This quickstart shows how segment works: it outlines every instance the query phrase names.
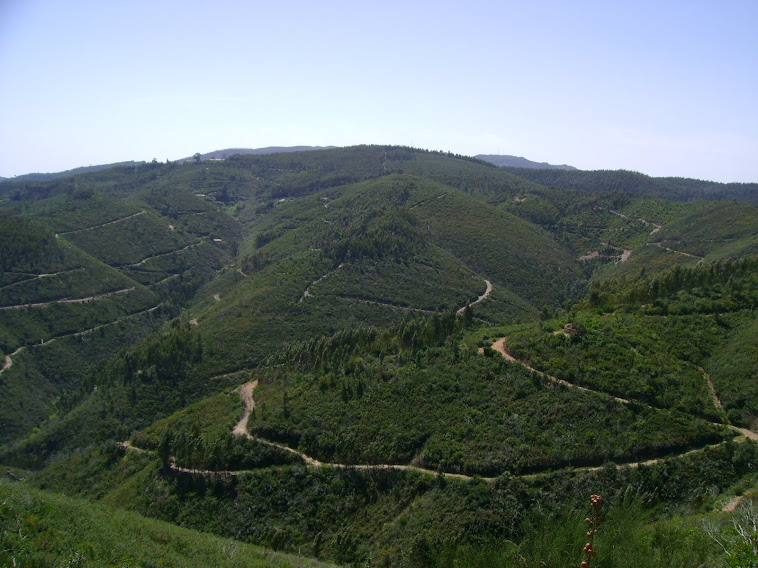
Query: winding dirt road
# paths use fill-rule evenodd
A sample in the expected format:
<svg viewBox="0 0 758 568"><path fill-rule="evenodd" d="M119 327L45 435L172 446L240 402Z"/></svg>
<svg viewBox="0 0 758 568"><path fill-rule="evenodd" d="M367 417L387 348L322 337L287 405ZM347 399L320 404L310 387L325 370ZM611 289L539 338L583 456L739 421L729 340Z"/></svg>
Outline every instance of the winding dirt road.
<svg viewBox="0 0 758 568"><path fill-rule="evenodd" d="M308 467L316 468L329 467L337 469L368 470L390 470L410 471L431 476L440 475L437 471L416 466L401 464L347 464L322 462L304 453L285 445L250 435L247 429L250 414L256 408L253 393L258 384L257 380L243 384L234 391L239 393L244 405L242 417L233 428L232 433L237 436L243 436L251 440L283 450L300 457ZM536 370L509 354L505 348L507 338L503 337L495 341L491 348L501 354L506 360L520 364L529 370L551 381L579 390L607 396L627 405L631 401L569 383ZM673 459L702 452L707 448L721 446L727 442L722 442L690 450L677 455L663 458L655 458L642 461L617 463L616 468L637 468L641 466L649 466ZM221 471L188 469L177 466L172 462L171 468L176 471L193 474L206 475L236 476L250 473L255 470ZM556 470L549 469L543 472L513 476L524 479L537 479L554 473ZM730 425L731 429L752 440L758 441L758 433L735 427ZM574 472L590 472L602 470L605 466L570 467ZM445 473L445 478L471 480L475 477L463 474ZM127 442L118 444L126 450L145 451L132 446ZM495 481L497 477L479 477L484 481L490 483Z"/></svg>
<svg viewBox="0 0 758 568"><path fill-rule="evenodd" d="M629 220L634 220L642 223L648 226L652 226L655 228L650 232L650 236L662 229L662 225L642 218L638 218L630 217L625 214L618 211L603 207L597 206L597 210L598 209L607 211L622 218Z"/></svg>
<svg viewBox="0 0 758 568"><path fill-rule="evenodd" d="M699 259L699 261L703 261L704 257L689 253L670 248L665 246L661 243L648 243L646 244L656 246L669 252L686 256Z"/></svg>
<svg viewBox="0 0 758 568"><path fill-rule="evenodd" d="M473 302L468 305L472 306L481 302L489 296L492 291L493 287L490 281L485 279L486 287L485 292L481 295ZM456 315L462 315L467 307L463 305L463 307L457 310Z"/></svg>
<svg viewBox="0 0 758 568"><path fill-rule="evenodd" d="M568 387L587 392L608 396L619 402L626 404L631 404L630 400L617 397L604 392L586 388L557 378L537 370L533 368L526 363L516 359L505 350L505 344L508 338L504 337L499 339L492 344L492 349L502 355L506 360L517 363L523 366L527 369L553 382L564 385ZM721 426L725 426L747 438L754 441L758 441L758 433L729 424L712 423ZM720 402L716 396L715 390L710 378L705 371L701 369L712 391L714 403L717 407L723 409Z"/></svg>
<svg viewBox="0 0 758 568"><path fill-rule="evenodd" d="M288 446L253 436L246 430L250 414L255 407L253 392L258 385L258 381L252 381L242 385L232 392L238 392L244 404L244 410L241 419L233 428L234 435L242 436L260 443L283 450L300 457L308 467L317 468L328 467L338 469L367 470L389 470L410 471L430 476L440 475L437 471L416 466L400 464L347 464L322 462ZM185 468L174 464L172 459L171 469L178 472L201 475L216 476L239 476L255 472L257 470L201 470ZM682 456L695 454L704 451L705 448L697 448L669 458L657 458L636 462L616 463L617 470L626 467L634 468L653 465L669 459L675 459ZM537 479L553 473L557 470L547 470L543 472L513 476L524 479ZM602 470L606 466L585 466L569 468L576 472L590 472ZM134 446L127 442L122 442L118 444L122 449L144 453L154 453ZM443 473L446 478L470 481L474 476L452 473ZM498 477L478 477L483 481L492 484ZM725 443L710 445L705 447L715 447Z"/></svg>
<svg viewBox="0 0 758 568"><path fill-rule="evenodd" d="M340 263L335 269L328 272L324 274L310 283L305 289L298 301L298 303L302 303L307 297L312 297L312 294L310 292L310 288L328 276L344 267L344 263Z"/></svg>
<svg viewBox="0 0 758 568"><path fill-rule="evenodd" d="M562 385L570 388L589 393L600 394L607 396L623 404L631 404L630 400L618 397L605 393L580 386L547 374L537 370L522 361L516 359L505 350L506 337L502 337L494 342L491 347L495 351L501 354L507 361L518 363L530 371L554 383ZM483 352L482 348L479 352Z"/></svg>
<svg viewBox="0 0 758 568"><path fill-rule="evenodd" d="M11 367L13 363L12 357L14 357L26 348L23 346L18 348L9 355L4 356L3 366L0 369L0 374L1 374Z"/></svg>
<svg viewBox="0 0 758 568"><path fill-rule="evenodd" d="M87 297L72 299L68 298L46 302L13 305L7 306L0 306L0 310L19 309L23 309L35 307L46 307L54 304L77 303L84 303L89 301L93 301L119 294L127 293L135 290L135 287L131 287Z"/></svg>
<svg viewBox="0 0 758 568"><path fill-rule="evenodd" d="M33 280L47 278L78 271L85 269L82 267L76 267L78 268L64 270L52 273L47 273L35 274L28 278L11 283L0 287L0 290L6 289L17 285L33 281ZM21 274L20 272L15 274Z"/></svg>
<svg viewBox="0 0 758 568"><path fill-rule="evenodd" d="M126 264L116 266L116 268L129 267L135 267L140 266L149 261L153 259L158 258L183 251L197 246L203 243L202 239L196 242L191 243L181 248L158 254L146 257L136 263Z"/></svg>
<svg viewBox="0 0 758 568"><path fill-rule="evenodd" d="M250 414L255 407L253 392L258 385L258 380L242 384L237 390L244 403L243 415L240 420L234 427L232 431L234 435L243 437L274 447L281 449L298 456L309 466L317 468L326 467L341 469L355 469L359 470L378 469L391 469L415 471L437 476L437 471L430 470L409 465L395 464L360 464L356 465L322 462L288 446L252 436L246 429ZM458 474L445 474L450 478L470 479L469 476Z"/></svg>
<svg viewBox="0 0 758 568"><path fill-rule="evenodd" d="M77 233L94 229L114 224L119 223L137 216L142 215L147 212L143 210L136 213L111 221L87 227L80 229L69 231L56 233L55 236L57 238L64 235Z"/></svg>

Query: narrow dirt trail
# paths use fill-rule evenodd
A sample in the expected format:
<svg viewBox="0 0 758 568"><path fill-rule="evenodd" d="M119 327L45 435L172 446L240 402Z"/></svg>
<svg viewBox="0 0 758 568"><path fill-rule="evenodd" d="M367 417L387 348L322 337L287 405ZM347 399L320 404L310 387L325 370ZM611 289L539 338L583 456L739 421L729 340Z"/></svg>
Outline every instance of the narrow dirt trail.
<svg viewBox="0 0 758 568"><path fill-rule="evenodd" d="M70 337L82 336L98 330L102 328L116 324L130 318L147 313L150 313L160 308L164 303L160 303L144 310L125 315L112 321L103 323L93 327L81 331L63 334L47 339L44 344L34 344L32 347L47 345L56 341Z"/></svg>
<svg viewBox="0 0 758 568"><path fill-rule="evenodd" d="M12 357L16 356L27 347L23 346L18 348L10 354L5 356L4 359L2 368L0 368L0 375L8 369L12 367L13 361Z"/></svg>
<svg viewBox="0 0 758 568"><path fill-rule="evenodd" d="M586 392L604 395L612 398L619 402L630 405L631 401L599 391L579 386L546 374L533 368L524 362L516 359L505 350L505 344L508 338L504 337L499 339L492 344L492 349L502 355L506 360L517 363L523 366L527 369L553 382L572 388ZM750 430L734 426L728 423L724 424L713 422L712 424L719 426L725 426L732 430L753 441L758 441L758 433ZM720 403L715 394L715 390L713 390L714 403L723 410ZM713 386L709 376L703 371L712 390ZM644 405L652 408L656 408L649 405Z"/></svg>
<svg viewBox="0 0 758 568"><path fill-rule="evenodd" d="M492 344L491 348L502 355L507 361L518 363L530 371L554 383L559 384L574 389L585 392L604 395L624 404L631 404L630 400L618 397L610 394L580 386L547 374L537 370L522 361L516 359L507 352L505 348L507 337L504 337L497 340Z"/></svg>
<svg viewBox="0 0 758 568"><path fill-rule="evenodd" d="M340 263L336 268L324 274L318 278L312 281L305 289L298 301L298 303L302 303L307 297L313 297L309 289L322 280L331 275L338 270L342 269L345 263Z"/></svg>
<svg viewBox="0 0 758 568"><path fill-rule="evenodd" d="M736 496L728 501L721 509L722 512L734 512L737 508L744 498L744 496Z"/></svg>
<svg viewBox="0 0 758 568"><path fill-rule="evenodd" d="M133 451L139 453L146 454L151 452L138 447L132 445L130 441L125 441L123 442L119 442L115 445L127 451Z"/></svg>
<svg viewBox="0 0 758 568"><path fill-rule="evenodd" d="M157 286L163 283L176 278L179 278L179 274L170 274L170 275L160 280L147 285L146 286L150 288Z"/></svg>
<svg viewBox="0 0 758 568"><path fill-rule="evenodd" d="M485 292L481 295L473 302L468 305L472 306L481 302L489 296L492 291L493 287L490 281L485 279L486 288ZM457 310L456 315L462 315L467 307L463 305L463 307Z"/></svg>
<svg viewBox="0 0 758 568"><path fill-rule="evenodd" d="M705 369L699 366L699 370L703 373L703 375L706 380L713 398L714 405L720 410L724 411L722 404L717 396L716 390L711 378L709 374L705 370Z"/></svg>
<svg viewBox="0 0 758 568"><path fill-rule="evenodd" d="M432 310L420 308L416 308L389 303L376 300L370 300L339 295L338 297L344 300L352 301L360 303L379 306L409 312L414 312L430 314L436 313Z"/></svg>
<svg viewBox="0 0 758 568"><path fill-rule="evenodd" d="M143 210L138 212L122 218L107 222L80 229L72 230L73 231L60 232L55 234L56 238L59 238L60 236L82 232L114 224L119 223L132 218L142 215L147 212Z"/></svg>
<svg viewBox="0 0 758 568"><path fill-rule="evenodd" d="M75 303L82 303L97 300L119 294L127 293L135 290L135 287L130 287L122 289L83 298L70 299L68 298L46 302L13 305L7 306L0 306L0 310L19 309L23 309L35 307L45 307L56 304Z"/></svg>
<svg viewBox="0 0 758 568"><path fill-rule="evenodd" d="M244 405L243 415L237 424L233 428L232 433L236 436L247 436L247 425L250 414L255 407L255 403L252 394L253 390L259 385L257 380L242 385L237 389L243 401Z"/></svg>
<svg viewBox="0 0 758 568"><path fill-rule="evenodd" d="M194 247L202 244L203 240L202 239L196 242L191 243L181 248L166 252L146 257L136 263L126 264L115 266L116 268L131 267L138 267L151 260L183 251Z"/></svg>
<svg viewBox="0 0 758 568"><path fill-rule="evenodd" d="M64 270L52 273L45 273L33 275L32 277L17 281L0 287L0 290L6 289L17 285L33 281L34 280L52 277L60 275L74 272L79 271L85 269L82 267L76 267L78 268Z"/></svg>
<svg viewBox="0 0 758 568"><path fill-rule="evenodd" d="M116 324L130 318L147 313L152 312L163 306L163 302L152 307L129 314L123 316L114 320L81 331L68 333L63 334L46 339L43 343L37 343L25 345L18 348L6 358L10 360L9 364L3 368L0 372L1 373L12 365L12 358L22 351L28 348L34 348L43 347L65 338L72 337L83 336L92 332L108 326Z"/></svg>
<svg viewBox="0 0 758 568"><path fill-rule="evenodd" d="M689 253L681 251L667 247L660 243L648 243L646 244L656 246L671 253L678 254L698 259L702 261L704 257Z"/></svg>
<svg viewBox="0 0 758 568"><path fill-rule="evenodd" d="M409 210L412 210L421 206L425 204L444 197L450 193L451 192L447 192L445 193L437 196L423 201L416 204L410 207Z"/></svg>
<svg viewBox="0 0 758 568"><path fill-rule="evenodd" d="M286 445L255 437L246 430L250 414L256 408L253 393L258 384L257 380L243 384L232 392L238 392L244 404L242 417L233 428L232 433L237 436L242 436L260 443L283 450L300 457L308 467L317 468L327 467L337 469L364 470L390 470L409 471L430 476L439 476L439 471L403 464L349 464L322 462ZM717 447L727 442L722 442L690 450L677 455L634 462L619 463L615 464L616 469L633 468L652 465L687 455L692 455L702 452L709 447ZM191 474L213 476L238 476L253 473L259 470L204 470L190 469L175 465L172 459L170 468L174 471ZM537 479L553 474L562 469L570 469L576 473L600 471L606 466L586 466L552 469L536 473L515 475L514 478L529 479ZM445 472L445 478L469 481L476 477L488 483L493 483L498 477L485 477ZM506 359L517 362L504 349L505 337L493 344L493 349L502 354ZM116 444L125 450L143 453L155 453L133 446L128 441ZM746 431L746 436L758 440L758 434Z"/></svg>

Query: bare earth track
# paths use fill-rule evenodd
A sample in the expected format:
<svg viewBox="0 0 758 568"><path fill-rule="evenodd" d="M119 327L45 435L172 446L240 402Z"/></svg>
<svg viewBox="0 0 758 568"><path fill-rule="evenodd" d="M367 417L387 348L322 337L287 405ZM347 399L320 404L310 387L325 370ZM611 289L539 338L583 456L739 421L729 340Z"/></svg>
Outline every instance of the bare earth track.
<svg viewBox="0 0 758 568"><path fill-rule="evenodd" d="M127 216L111 221L83 228L70 231L56 233L54 237L58 238L63 235L72 234L90 230L114 224L119 223L134 217L145 214L147 212L143 210Z"/></svg>
<svg viewBox="0 0 758 568"><path fill-rule="evenodd" d="M316 468L329 467L337 469L370 470L392 470L412 471L426 475L437 476L440 472L416 466L403 464L346 464L322 462L288 446L253 436L248 432L247 427L250 414L255 408L253 393L259 381L252 381L239 386L234 392L238 392L244 404L244 410L241 418L232 430L234 435L241 436L298 455L308 467ZM623 404L630 404L628 400L566 382L536 370L511 356L505 349L506 338L500 338L492 344L492 349L498 352L507 360L522 365L529 370L552 382L583 391L610 397ZM664 461L702 452L705 448L721 445L722 443L689 450L680 454L666 458L657 458L636 462L617 463L615 468L619 469L627 467L632 468L653 465ZM252 470L225 471L192 470L172 465L173 470L192 474L234 476L249 473ZM758 441L758 433L728 425L731 429L752 440ZM526 479L535 479L551 474L555 470L547 470L543 472L516 476ZM570 469L577 472L589 472L602 470L604 466L584 466ZM470 480L475 477L463 474L445 473L445 477L455 479ZM484 481L490 483L496 481L497 477L480 477ZM140 450L131 446L127 442L119 444L126 449ZM736 507L739 500L727 505Z"/></svg>
<svg viewBox="0 0 758 568"><path fill-rule="evenodd" d="M61 339L69 337L76 337L83 336L100 329L120 322L127 319L146 313L150 313L160 308L164 303L160 303L155 306L140 311L125 315L112 321L103 323L81 331L68 333L48 338L44 343L35 343L19 347L9 355L6 355L3 365L0 368L0 375L12 366L13 361L12 358L16 356L24 350L28 348L32 348L43 347Z"/></svg>
<svg viewBox="0 0 758 568"><path fill-rule="evenodd" d="M34 303L5 306L0 306L0 310L19 309L23 309L37 307L46 307L54 304L77 303L81 303L98 300L104 298L119 294L126 293L133 291L136 287L131 287L87 297L73 299L67 298L45 302Z"/></svg>
<svg viewBox="0 0 758 568"><path fill-rule="evenodd" d="M489 280L485 280L486 285L486 289L484 293L478 297L478 299L468 305L472 306L481 302L489 296L492 291L493 287ZM457 310L456 315L462 315L467 307L465 306Z"/></svg>

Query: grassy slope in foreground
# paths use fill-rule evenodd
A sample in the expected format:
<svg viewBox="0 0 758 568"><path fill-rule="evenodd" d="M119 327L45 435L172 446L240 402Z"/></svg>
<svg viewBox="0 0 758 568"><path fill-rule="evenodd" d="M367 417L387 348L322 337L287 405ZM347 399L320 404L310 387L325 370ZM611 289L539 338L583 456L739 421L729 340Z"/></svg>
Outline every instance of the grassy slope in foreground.
<svg viewBox="0 0 758 568"><path fill-rule="evenodd" d="M114 566L153 566L202 567L213 566L234 568L257 567L328 566L317 561L269 551L259 547L183 528L164 522L143 517L135 513L33 489L21 484L0 483L0 528L2 532L0 563L6 566L68 566L91 567Z"/></svg>

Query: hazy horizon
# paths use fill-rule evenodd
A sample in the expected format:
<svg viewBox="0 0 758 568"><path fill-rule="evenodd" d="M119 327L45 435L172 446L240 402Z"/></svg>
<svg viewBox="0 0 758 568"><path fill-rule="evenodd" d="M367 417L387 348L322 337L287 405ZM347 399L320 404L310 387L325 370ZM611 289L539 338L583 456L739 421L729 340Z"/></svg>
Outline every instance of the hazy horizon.
<svg viewBox="0 0 758 568"><path fill-rule="evenodd" d="M758 2L734 0L723 2L545 2L401 3L293 2L269 3L121 2L0 0L0 79L6 87L0 95L1 152L0 177L64 171L78 167L126 161L172 160L220 149L307 145L397 144L469 155L490 154L522 156L532 161L571 165L584 170L625 169L656 176L675 176L726 182L758 182L758 78L749 70L758 68L758 42L751 25L758 20Z"/></svg>

